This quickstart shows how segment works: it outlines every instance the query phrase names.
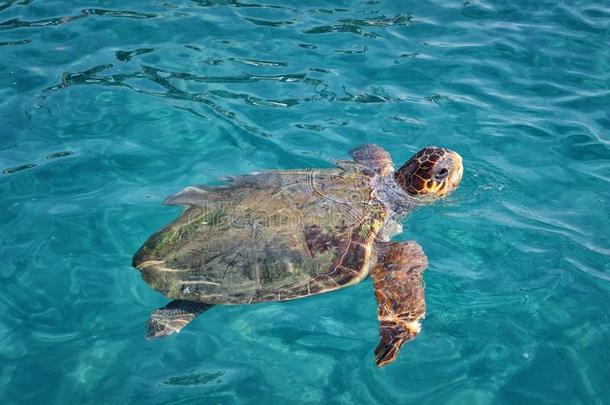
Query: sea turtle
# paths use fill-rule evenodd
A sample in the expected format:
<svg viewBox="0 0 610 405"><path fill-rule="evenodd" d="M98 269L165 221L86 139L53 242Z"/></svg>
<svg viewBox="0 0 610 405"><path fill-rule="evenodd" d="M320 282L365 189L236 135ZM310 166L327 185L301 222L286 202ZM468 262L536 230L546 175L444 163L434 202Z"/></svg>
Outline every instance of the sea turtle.
<svg viewBox="0 0 610 405"><path fill-rule="evenodd" d="M368 144L351 151L352 161L338 161L335 168L263 172L229 178L224 186L191 186L167 198L164 203L168 205L183 205L187 207L180 217L149 238L133 257L133 263L148 284L174 301L152 313L147 325L147 338L156 338L178 332L198 315L216 304L246 304L290 300L331 291L358 283L371 273L378 307L381 339L375 351L377 366L383 366L394 360L402 344L415 338L420 330L419 320L426 313L421 272L427 267L427 259L417 242L390 242L390 238L401 231L400 219L418 206L447 195L458 187L463 173L462 158L453 151L432 146L422 149L395 172L389 153L379 146Z"/></svg>

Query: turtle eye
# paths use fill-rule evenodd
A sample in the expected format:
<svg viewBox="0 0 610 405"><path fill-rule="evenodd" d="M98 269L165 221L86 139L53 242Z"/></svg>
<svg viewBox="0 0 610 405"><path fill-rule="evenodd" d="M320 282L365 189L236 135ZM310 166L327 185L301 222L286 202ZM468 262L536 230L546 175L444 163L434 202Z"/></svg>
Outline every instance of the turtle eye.
<svg viewBox="0 0 610 405"><path fill-rule="evenodd" d="M448 169L444 168L441 169L441 170L436 173L435 178L438 180L442 180L446 178L448 174Z"/></svg>

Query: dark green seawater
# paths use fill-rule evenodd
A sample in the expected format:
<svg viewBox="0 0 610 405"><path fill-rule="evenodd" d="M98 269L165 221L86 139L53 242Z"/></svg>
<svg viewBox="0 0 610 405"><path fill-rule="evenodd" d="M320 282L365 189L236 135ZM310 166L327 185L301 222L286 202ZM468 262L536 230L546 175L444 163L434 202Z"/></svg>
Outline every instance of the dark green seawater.
<svg viewBox="0 0 610 405"><path fill-rule="evenodd" d="M84 1L0 0L0 402L4 404L269 403L587 404L610 403L610 1L256 1ZM399 165L421 147L432 144L453 148L464 157L465 175L460 190L441 204L420 209L408 219L399 240L416 239L429 255L430 267L425 274L428 312L420 337L404 347L396 363L377 370L372 355L378 339L375 301L370 280L348 289L291 302L213 308L178 335L154 342L143 339L149 312L168 301L146 285L130 265L132 254L151 233L180 214L179 208L160 205L164 197L190 184L218 184L218 177L261 170L328 166L364 141L385 146Z"/></svg>

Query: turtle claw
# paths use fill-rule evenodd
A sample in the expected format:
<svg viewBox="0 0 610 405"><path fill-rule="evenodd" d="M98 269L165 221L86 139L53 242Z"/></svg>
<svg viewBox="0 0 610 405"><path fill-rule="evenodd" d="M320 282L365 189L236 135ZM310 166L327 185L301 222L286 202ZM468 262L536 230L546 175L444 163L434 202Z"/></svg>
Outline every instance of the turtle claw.
<svg viewBox="0 0 610 405"><path fill-rule="evenodd" d="M375 350L375 362L378 367L383 367L395 360L399 352L400 348L407 339L400 334L396 333L396 331L388 328L383 328L381 339Z"/></svg>
<svg viewBox="0 0 610 405"><path fill-rule="evenodd" d="M398 354L399 348L403 343L402 341L397 344L393 342L387 343L380 342L375 351L375 362L378 367L383 367L395 360Z"/></svg>

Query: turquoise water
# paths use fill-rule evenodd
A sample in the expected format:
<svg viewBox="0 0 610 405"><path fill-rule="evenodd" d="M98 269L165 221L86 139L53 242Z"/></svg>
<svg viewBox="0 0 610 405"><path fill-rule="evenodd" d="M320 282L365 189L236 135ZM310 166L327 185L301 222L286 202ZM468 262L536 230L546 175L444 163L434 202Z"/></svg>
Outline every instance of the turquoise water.
<svg viewBox="0 0 610 405"><path fill-rule="evenodd" d="M5 1L0 1L0 393L1 403L267 403L293 400L303 403L445 403L458 404L571 403L600 404L610 399L610 108L610 4L606 1L369 1L153 1ZM132 255L149 234L177 216L180 209L161 205L163 198L190 184L217 183L220 176L277 168L327 167L364 141L384 146L399 164L428 143L452 148L464 156L465 175L460 189L445 202L413 213L398 239L416 239L429 255L430 267L425 274L428 312L420 337L404 347L396 363L377 370L372 356L378 338L375 301L370 280L338 292L290 302L213 308L178 335L160 341L145 341L145 324L150 312L168 301L148 287L130 265Z"/></svg>

